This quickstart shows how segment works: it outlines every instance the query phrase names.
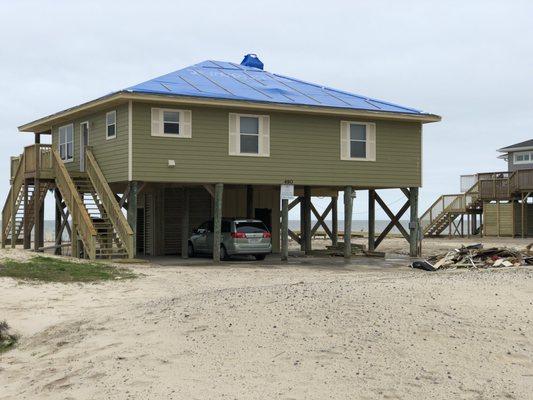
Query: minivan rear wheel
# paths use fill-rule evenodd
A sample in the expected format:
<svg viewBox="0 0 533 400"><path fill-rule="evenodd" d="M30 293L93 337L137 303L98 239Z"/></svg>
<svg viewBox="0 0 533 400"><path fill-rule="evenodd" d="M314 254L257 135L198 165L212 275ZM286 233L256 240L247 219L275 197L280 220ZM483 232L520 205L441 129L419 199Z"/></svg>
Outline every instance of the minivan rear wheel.
<svg viewBox="0 0 533 400"><path fill-rule="evenodd" d="M188 245L188 256L189 258L193 258L195 255L194 247L193 246L191 242L189 242Z"/></svg>
<svg viewBox="0 0 533 400"><path fill-rule="evenodd" d="M221 245L220 248L220 260L228 260L229 257L228 256L226 249L224 245Z"/></svg>

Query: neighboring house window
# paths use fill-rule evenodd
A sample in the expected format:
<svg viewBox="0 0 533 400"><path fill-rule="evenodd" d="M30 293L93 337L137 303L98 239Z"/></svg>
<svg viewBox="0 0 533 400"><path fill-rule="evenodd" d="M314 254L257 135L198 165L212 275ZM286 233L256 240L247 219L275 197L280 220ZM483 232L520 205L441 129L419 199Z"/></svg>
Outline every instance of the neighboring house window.
<svg viewBox="0 0 533 400"><path fill-rule="evenodd" d="M159 108L151 108L151 135L156 136L182 138L191 138L192 134L192 114L190 110L167 109Z"/></svg>
<svg viewBox="0 0 533 400"><path fill-rule="evenodd" d="M109 139L116 138L116 111L111 111L106 114L106 139Z"/></svg>
<svg viewBox="0 0 533 400"><path fill-rule="evenodd" d="M514 164L528 164L533 163L533 152L517 152L513 154Z"/></svg>
<svg viewBox="0 0 533 400"><path fill-rule="evenodd" d="M59 127L59 148L60 158L66 162L73 161L73 129L74 125L70 124L65 126Z"/></svg>
<svg viewBox="0 0 533 400"><path fill-rule="evenodd" d="M341 143L341 160L375 161L376 157L376 128L374 123L346 121L341 121L340 143Z"/></svg>
<svg viewBox="0 0 533 400"><path fill-rule="evenodd" d="M237 114L229 113L229 155L257 156L268 157L270 154L270 118L266 115L259 115Z"/></svg>

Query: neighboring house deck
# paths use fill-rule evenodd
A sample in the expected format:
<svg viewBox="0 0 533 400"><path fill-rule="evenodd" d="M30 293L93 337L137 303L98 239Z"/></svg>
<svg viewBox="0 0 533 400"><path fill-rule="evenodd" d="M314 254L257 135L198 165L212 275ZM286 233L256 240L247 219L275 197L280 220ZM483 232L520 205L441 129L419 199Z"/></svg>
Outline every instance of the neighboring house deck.
<svg viewBox="0 0 533 400"><path fill-rule="evenodd" d="M533 139L500 149L504 156L499 157L508 162L509 170L497 172L486 172L473 175L465 175L461 177L461 185L462 193L441 196L421 217L421 224L422 232L427 236L437 236L442 234L455 235L474 235L478 234L490 236L533 236L533 205L527 201L533 195L533 162L529 163L531 155L533 161ZM466 231L464 224L465 217L467 221Z"/></svg>
<svg viewBox="0 0 533 400"><path fill-rule="evenodd" d="M418 189L421 184L422 125L441 120L437 115L267 72L257 57L248 54L241 64L215 61L206 61L25 124L18 130L35 133L35 144L26 147L21 155L12 158L11 191L3 211L2 245L22 243L25 248L43 249L43 206L47 190L53 190L56 201L56 240L53 246L58 254L68 245L73 255L87 257L127 257L180 254L186 257L187 241L194 227L208 219L214 219L215 243L220 235L220 222L223 217L261 218L271 230L274 250L286 258L288 236L299 242L303 251L311 251L311 236L321 226L337 244L337 198L340 190L345 193L344 215L352 215L352 190L368 190L370 202L369 249L374 250L393 227L397 227L410 244L411 253L416 254L418 246ZM397 213L393 213L382 200L376 190L401 189L407 200ZM389 226L377 237L374 227L376 202L384 209L391 219ZM299 235L287 228L288 209L300 206L302 224ZM290 203L280 198L280 185L293 185L296 198ZM321 215L311 201L317 196L331 198L330 204ZM411 208L411 229L405 230L398 220ZM351 218L345 218L344 234L351 235ZM346 258L351 254L350 242L344 244ZM41 144L41 139L51 135L51 144ZM325 220L331 214L333 229L327 227ZM217 261L219 249L214 243L213 256ZM64 233L71 239L63 244ZM311 214L319 221L312 225Z"/></svg>

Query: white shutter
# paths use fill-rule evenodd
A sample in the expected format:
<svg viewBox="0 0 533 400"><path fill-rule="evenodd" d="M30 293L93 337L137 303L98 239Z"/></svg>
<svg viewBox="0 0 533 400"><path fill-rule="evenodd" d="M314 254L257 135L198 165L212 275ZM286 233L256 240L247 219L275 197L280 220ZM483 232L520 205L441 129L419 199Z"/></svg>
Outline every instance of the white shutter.
<svg viewBox="0 0 533 400"><path fill-rule="evenodd" d="M158 108L152 108L151 111L151 135L154 136L161 135L162 133L161 120L161 110Z"/></svg>
<svg viewBox="0 0 533 400"><path fill-rule="evenodd" d="M228 141L229 148L229 155L238 155L240 152L240 144L238 128L238 115L233 113L229 113L229 143Z"/></svg>
<svg viewBox="0 0 533 400"><path fill-rule="evenodd" d="M181 136L185 138L191 138L192 136L192 114L190 110L184 110L180 111L179 123L180 135Z"/></svg>
<svg viewBox="0 0 533 400"><path fill-rule="evenodd" d="M270 116L261 116L259 120L260 145L259 150L259 156L269 157L270 153Z"/></svg>
<svg viewBox="0 0 533 400"><path fill-rule="evenodd" d="M367 129L367 137L366 150L367 160L371 161L375 161L376 159L376 125L373 123L369 123L366 125Z"/></svg>
<svg viewBox="0 0 533 400"><path fill-rule="evenodd" d="M341 121L340 138L340 144L341 160L349 160L350 158L350 148L349 133L350 135L349 128L350 124L346 121Z"/></svg>

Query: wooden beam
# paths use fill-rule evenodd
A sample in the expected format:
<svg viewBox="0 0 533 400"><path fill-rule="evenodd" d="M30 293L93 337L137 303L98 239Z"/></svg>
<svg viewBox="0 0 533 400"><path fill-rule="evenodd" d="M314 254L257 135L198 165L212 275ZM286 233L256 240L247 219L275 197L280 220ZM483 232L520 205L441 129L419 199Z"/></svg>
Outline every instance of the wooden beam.
<svg viewBox="0 0 533 400"><path fill-rule="evenodd" d="M246 188L246 219L250 219L254 218L254 190L252 185L247 185Z"/></svg>
<svg viewBox="0 0 533 400"><path fill-rule="evenodd" d="M213 263L220 263L221 232L222 209L223 195L223 184L218 182L215 186L214 199L214 209L213 240Z"/></svg>
<svg viewBox="0 0 533 400"><path fill-rule="evenodd" d="M338 198L339 197L335 196L331 198L332 210L332 238L331 238L333 247L338 245Z"/></svg>
<svg viewBox="0 0 533 400"><path fill-rule="evenodd" d="M312 249L311 224L311 186L304 186L303 207L304 212L303 215L303 228L301 233L302 235L302 241L305 253L308 254Z"/></svg>
<svg viewBox="0 0 533 400"><path fill-rule="evenodd" d="M368 250L372 253L375 249L375 190L371 189L368 191L369 197L368 204L369 208L368 215Z"/></svg>
<svg viewBox="0 0 533 400"><path fill-rule="evenodd" d="M410 246L410 256L413 257L419 256L419 232L418 207L418 203L419 187L411 187L409 191L410 214L409 235L408 239Z"/></svg>
<svg viewBox="0 0 533 400"><path fill-rule="evenodd" d="M352 187L348 186L344 188L344 257L345 261L349 261L352 255L351 244L351 237L353 206L352 191Z"/></svg>
<svg viewBox="0 0 533 400"><path fill-rule="evenodd" d="M210 185L206 184L202 186L204 187L204 188L211 196L213 198L215 197L215 193L213 185Z"/></svg>
<svg viewBox="0 0 533 400"><path fill-rule="evenodd" d="M31 249L31 241L30 218L30 208L28 184L30 182L26 179L24 182L24 200L23 233L23 249Z"/></svg>
<svg viewBox="0 0 533 400"><path fill-rule="evenodd" d="M288 229L288 235L299 244L301 243L301 237L294 232L292 230Z"/></svg>
<svg viewBox="0 0 533 400"><path fill-rule="evenodd" d="M299 197L297 197L297 198L290 202L288 206L288 209L289 211L301 202L301 198Z"/></svg>
<svg viewBox="0 0 533 400"><path fill-rule="evenodd" d="M288 237L289 233L288 226L288 199L282 199L281 228L281 261L288 261Z"/></svg>
<svg viewBox="0 0 533 400"><path fill-rule="evenodd" d="M311 201L310 205L312 213L314 214L317 219L317 221L311 230L311 236L313 236L321 225L328 236L331 240L333 236L333 235L331 231L325 222L325 219L331 210L333 205L332 205L331 201L330 203L321 215L320 215Z"/></svg>
<svg viewBox="0 0 533 400"><path fill-rule="evenodd" d="M40 212L41 211L40 202L38 201L41 184L40 186L40 180L37 178L35 178L34 181L33 203L34 209L33 215L34 221L34 251L37 252L40 246L40 235L39 237L41 231L40 226L41 223Z"/></svg>
<svg viewBox="0 0 533 400"><path fill-rule="evenodd" d="M183 207L181 225L181 257L187 260L188 256L188 250L189 226L190 204L190 199L189 188L185 187L183 189Z"/></svg>
<svg viewBox="0 0 533 400"><path fill-rule="evenodd" d="M376 240L374 248L377 248L393 227L396 226L405 238L409 241L409 235L404 228L399 222L400 219L410 206L409 200L402 206L396 215L394 215L381 198L376 191L374 195L377 202L389 217L391 221L384 229Z"/></svg>
<svg viewBox="0 0 533 400"><path fill-rule="evenodd" d="M137 256L136 255L137 217L137 192L138 186L136 180L129 183L128 201L127 216L127 220L133 232L133 257Z"/></svg>

